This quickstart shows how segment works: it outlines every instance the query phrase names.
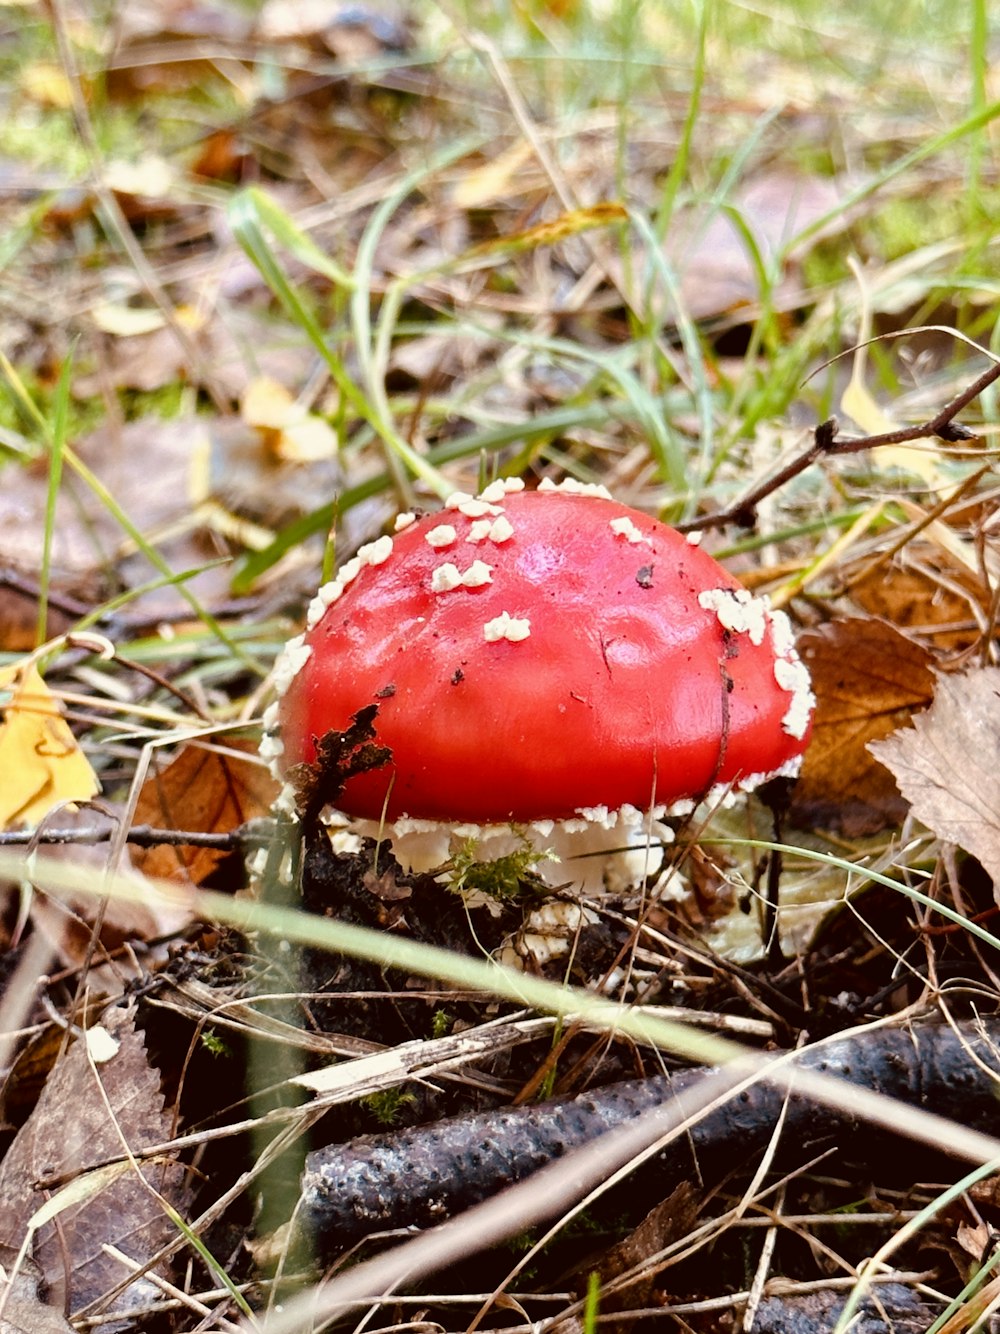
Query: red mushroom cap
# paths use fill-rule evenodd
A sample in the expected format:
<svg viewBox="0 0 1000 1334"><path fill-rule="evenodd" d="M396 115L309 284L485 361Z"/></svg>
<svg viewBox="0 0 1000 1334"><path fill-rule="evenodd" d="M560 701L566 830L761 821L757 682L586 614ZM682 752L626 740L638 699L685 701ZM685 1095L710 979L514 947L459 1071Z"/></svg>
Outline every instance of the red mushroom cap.
<svg viewBox="0 0 1000 1334"><path fill-rule="evenodd" d="M744 589L714 559L659 521L601 496L556 488L530 493L496 482L478 498L452 496L445 511L416 521L361 552L312 605L309 631L286 650L279 710L282 766L314 761L316 741L331 730L344 731L357 711L377 703L376 740L392 750L391 764L350 779L335 804L353 816L495 823L571 818L583 808L650 807L703 797L715 784L753 785L774 774L793 772L806 743L813 701L806 670L795 655L787 619Z"/></svg>

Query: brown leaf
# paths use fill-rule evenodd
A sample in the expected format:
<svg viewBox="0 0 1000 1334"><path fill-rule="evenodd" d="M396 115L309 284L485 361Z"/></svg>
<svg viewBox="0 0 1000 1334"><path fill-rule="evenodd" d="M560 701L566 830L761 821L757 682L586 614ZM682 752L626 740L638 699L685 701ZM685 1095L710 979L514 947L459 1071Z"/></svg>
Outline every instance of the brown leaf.
<svg viewBox="0 0 1000 1334"><path fill-rule="evenodd" d="M665 242L665 251L679 274L682 305L692 318L702 319L730 312L761 300L759 279L742 229L726 211L700 209L679 213ZM801 174L783 168L762 174L741 184L730 201L768 264L796 234L837 208L850 189L845 181ZM793 272L784 274L773 297L783 309L798 300L800 285ZM832 221L832 228L843 229L850 217L843 209Z"/></svg>
<svg viewBox="0 0 1000 1334"><path fill-rule="evenodd" d="M53 1305L42 1301L40 1296L41 1276L33 1262L28 1261L12 1272L10 1278L0 1277L0 1301L3 1313L0 1319L0 1334L73 1334L73 1328ZM0 1257L3 1267L0 1273L12 1271L16 1260L16 1255L3 1253Z"/></svg>
<svg viewBox="0 0 1000 1334"><path fill-rule="evenodd" d="M171 1122L164 1112L157 1073L149 1066L142 1036L134 1029L132 1011L113 1009L108 1012L100 1029L90 1029L90 1043L79 1040L56 1065L30 1118L18 1133L0 1168L0 1245L18 1248L35 1212L69 1182L80 1183L87 1170L122 1154L123 1140L135 1148L167 1139ZM92 1179L97 1188L76 1199L35 1233L33 1255L44 1276L52 1303L76 1310L98 1300L129 1272L103 1250L110 1244L141 1264L175 1237L176 1230L153 1191L181 1209L184 1199L182 1165L159 1162L144 1164L141 1174L129 1163L122 1170ZM109 1305L112 1310L124 1310L157 1294L150 1281L139 1279ZM52 1181L60 1183L45 1189L41 1183ZM95 1053L93 1065L88 1053L88 1044Z"/></svg>
<svg viewBox="0 0 1000 1334"><path fill-rule="evenodd" d="M628 1281L615 1289L614 1294L602 1294L601 1313L626 1312L634 1307L650 1306L658 1272L657 1267L643 1264L681 1238L689 1234L697 1218L699 1199L691 1182L683 1182L649 1212L632 1232L605 1252L596 1264L587 1263L587 1275L596 1268L603 1286L629 1275ZM623 1316L615 1328L624 1331L631 1328L634 1322ZM577 1284L581 1290L587 1286L585 1279Z"/></svg>
<svg viewBox="0 0 1000 1334"><path fill-rule="evenodd" d="M976 611L985 618L989 594L964 570L960 569L931 543L909 543L905 554L891 564L876 564L865 574L861 565L854 570L848 565L843 572L850 583L850 595L860 608L901 628L910 629L942 650L953 651L968 647L979 638Z"/></svg>
<svg viewBox="0 0 1000 1334"><path fill-rule="evenodd" d="M279 787L264 766L251 760L218 753L193 744L184 747L164 771L152 775L143 786L136 808L136 822L174 830L221 833L231 831L247 821L268 813ZM227 853L219 850L159 844L151 848L133 851L133 864L145 875L202 884ZM228 740L225 747L255 755L256 747L250 741Z"/></svg>
<svg viewBox="0 0 1000 1334"><path fill-rule="evenodd" d="M941 839L958 846L976 857L993 880L995 895L1000 902L1000 793L996 784L1000 767L1000 668L984 667L956 675L939 675L932 708L914 719L913 725L870 747L872 754L892 771L915 816Z"/></svg>
<svg viewBox="0 0 1000 1334"><path fill-rule="evenodd" d="M873 831L899 821L907 809L888 771L869 753L868 744L888 736L916 711L930 705L934 684L930 652L882 620L855 618L836 622L800 636L798 647L811 672L817 701L813 735L794 798L794 815L798 822L841 829L852 835Z"/></svg>

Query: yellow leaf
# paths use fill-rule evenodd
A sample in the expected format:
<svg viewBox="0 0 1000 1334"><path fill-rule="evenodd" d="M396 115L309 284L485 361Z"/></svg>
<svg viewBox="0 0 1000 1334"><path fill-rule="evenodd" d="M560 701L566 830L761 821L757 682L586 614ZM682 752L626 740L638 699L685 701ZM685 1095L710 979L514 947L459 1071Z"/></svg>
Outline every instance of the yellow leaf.
<svg viewBox="0 0 1000 1334"><path fill-rule="evenodd" d="M71 86L64 72L58 65L42 61L33 61L22 68L19 78L22 89L28 97L40 105L63 110L69 110L74 103Z"/></svg>
<svg viewBox="0 0 1000 1334"><path fill-rule="evenodd" d="M241 405L241 415L246 422L263 433L265 441L275 457L288 462L310 462L335 457L338 447L337 435L322 418L305 410L283 385L267 376L262 376L251 381L246 390Z"/></svg>
<svg viewBox="0 0 1000 1334"><path fill-rule="evenodd" d="M0 827L8 828L14 825L35 825L59 804L91 799L99 790L98 780L61 715L61 707L42 679L34 663L30 661L0 669L0 691L11 696L3 707L4 720L0 727Z"/></svg>
<svg viewBox="0 0 1000 1334"><path fill-rule="evenodd" d="M247 424L263 430L281 431L288 423L295 409L295 399L284 386L269 376L261 376L254 379L247 385L241 404L241 415Z"/></svg>
<svg viewBox="0 0 1000 1334"><path fill-rule="evenodd" d="M97 328L106 333L124 337L146 334L163 328L165 324L164 316L158 309L147 307L133 307L120 303L103 303L92 308L91 317Z"/></svg>
<svg viewBox="0 0 1000 1334"><path fill-rule="evenodd" d="M857 346L853 357L851 378L841 397L841 409L868 435L886 434L898 430L898 424L878 405L865 384L868 344L871 328L871 303L864 273L856 262L849 261L858 283L861 306L861 316ZM942 481L936 453L924 446L885 445L872 449L872 461L879 470L898 468L920 477L930 488L936 486Z"/></svg>
<svg viewBox="0 0 1000 1334"><path fill-rule="evenodd" d="M278 457L288 462L313 462L332 458L337 454L338 442L335 433L323 419L309 413L298 421L290 422L282 432L274 447Z"/></svg>

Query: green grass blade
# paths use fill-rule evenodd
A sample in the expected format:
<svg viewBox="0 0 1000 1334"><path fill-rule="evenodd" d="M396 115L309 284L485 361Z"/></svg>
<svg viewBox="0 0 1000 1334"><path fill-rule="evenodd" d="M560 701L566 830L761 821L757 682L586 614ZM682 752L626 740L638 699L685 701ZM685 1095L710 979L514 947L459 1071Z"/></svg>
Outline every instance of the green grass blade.
<svg viewBox="0 0 1000 1334"><path fill-rule="evenodd" d="M48 638L48 610L51 575L51 553L56 524L56 512L61 483L68 425L69 397L74 358L71 350L62 367L54 398L51 429L49 433L49 470L44 521L43 545L39 582L36 642L40 647Z"/></svg>

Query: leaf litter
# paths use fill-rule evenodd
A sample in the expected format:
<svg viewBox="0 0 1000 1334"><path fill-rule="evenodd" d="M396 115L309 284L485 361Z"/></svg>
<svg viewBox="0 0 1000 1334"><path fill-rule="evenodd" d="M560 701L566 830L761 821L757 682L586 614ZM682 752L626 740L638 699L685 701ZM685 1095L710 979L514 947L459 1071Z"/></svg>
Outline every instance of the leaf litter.
<svg viewBox="0 0 1000 1334"><path fill-rule="evenodd" d="M55 173L38 131L65 121L73 86L59 60L33 56L9 90L11 134L28 106L35 163L4 174L0 210L11 238L2 348L45 404L76 338L73 410L108 418L80 448L144 535L220 618L247 655L200 631L175 588L146 588L159 574L102 504L64 478L49 553L51 634L123 596L104 626L147 678L118 663L52 663L45 687L68 704L58 720L101 776L107 813L63 814L62 768L32 733L5 773L43 761L59 801L26 809L32 835L100 833L104 844L62 849L74 865L125 866L116 819L233 839L225 850L162 845L130 855L144 873L246 893L240 829L269 802L271 789L221 734L217 751L183 744L192 724L253 719L264 701L258 685L326 564L345 561L391 512L392 451L318 366L302 327L275 306L262 273L235 249L222 214L232 187L257 182L361 291L288 259L294 289L319 317L346 375L422 457L433 449L454 484L475 490L479 471L603 480L645 508L675 516L725 505L781 460L838 399L840 370L798 388L819 362L860 334L858 285L842 265L849 248L869 258L864 284L876 326L957 291L947 314L987 342L992 279L954 282L957 224L935 243L933 206L976 182L973 158L956 166L963 136L930 150L926 123L956 125L967 114L966 57L943 44L931 69L899 25L873 43L860 15L835 15L811 36L799 19L732 70L714 36L703 89L682 60L692 38L652 6L637 18L642 60L608 63L625 82L584 108L601 15L564 3L513 16L501 46L474 45L493 81L481 80L462 31L440 15L272 0L256 18L231 6L143 0L109 33L92 14L70 14L91 114L111 141L103 164L64 144L73 166ZM790 919L814 850L844 852L855 871L824 872L841 913L799 935L786 974L767 977L754 958L712 960L695 910L682 903L598 902L566 965L573 979L725 1022L755 1022L754 1036L779 1043L927 1008L943 975L993 985L950 937L928 961L932 940L884 887L858 890L868 868L893 869L908 808L930 833L917 836L922 869L969 911L984 909L975 863L995 874L997 813L983 797L993 712L972 655L991 658L996 567L989 491L949 509L948 489L968 464L942 441L924 469L829 458L761 510L759 554L740 557L751 580L786 592L820 696L815 741L791 813L801 861L786 857L781 910ZM139 984L143 1027L167 1013L182 1025L150 1043L168 1093L167 1113L137 1030L119 1036L129 1069L118 1078L149 1096L149 1122L121 1107L122 1130L137 1145L219 1114L219 1090L243 1087L233 1046L261 1044L269 1083L289 1032L325 1056L339 1044L420 1042L435 1026L478 1027L485 1009L466 997L324 954L314 999L284 952L146 912L140 873L132 918L10 890L2 928L15 956L32 930L51 935L63 973L39 986L40 1003L72 1015L76 967L112 995ZM513 1100L521 1089L630 1076L645 1059L624 1045L571 1032L564 1043L478 1062L457 1085L420 1083L385 1112L405 1120ZM0 440L10 450L0 502L0 646L11 655L34 648L49 464L17 420ZM129 1277L110 1257L101 1271L93 1240L117 1244L102 1198L131 1179L119 1230L153 1224L133 1168L86 1178L74 1210L94 1209L94 1236L75 1213L61 1280L22 1267L7 1312L26 1328L62 1330L58 1287L93 1272L95 1290ZM771 834L766 814L753 809L700 816L677 832L676 877L714 884L755 936L767 854L712 842ZM475 910L406 884L382 861L378 876L330 876L343 916L460 947ZM905 422L944 402L961 368L938 346L911 360L872 350L844 406ZM775 1270L829 1279L870 1253L856 1201L806 1173L783 1202L805 1215L843 1208L836 1231L810 1230L824 1262L805 1260L782 1232ZM706 1264L643 1277L634 1296L648 1306L718 1291L720 1272L741 1282L754 1232L737 1220ZM63 1128L46 1093L24 1125L31 1149L8 1150L22 1235L41 1180L52 1180ZM164 307L108 228L91 173L98 167L147 261ZM232 601L228 561L271 544L277 556L246 600ZM872 1188L871 1213L889 1217L913 1203L913 1171ZM49 1081L70 1100L89 1085L79 1039ZM629 231L622 203L663 221L663 263ZM169 757L129 807L138 754L152 740ZM233 1161L210 1156L198 1200L225 1199ZM847 513L875 495L879 517L838 551ZM913 117L897 96L919 66L931 114ZM626 1260L684 1240L656 1220ZM210 1237L228 1243L254 1228L242 1203ZM354 1106L327 1133L345 1141L372 1121ZM445 166L427 163L471 128L476 141ZM510 1307L537 1317L543 1294L527 1291ZM652 86L638 87L644 63L666 53ZM893 227L908 235L898 256L879 247ZM167 392L174 417L158 422L150 397ZM171 961L146 945L176 929ZM392 191L415 169L414 189L391 210ZM197 1024L184 1006L185 986L204 1000ZM518 906L506 905L499 933L519 930ZM901 181L890 174L916 142L921 148ZM5 1102L14 1123L28 1115L28 1096ZM693 1217L712 1208L695 1189L684 1208ZM362 266L375 209L384 228ZM290 536L320 513L309 546ZM848 124L838 111L847 98L865 110ZM702 470L676 463L700 448Z"/></svg>
<svg viewBox="0 0 1000 1334"><path fill-rule="evenodd" d="M134 1025L134 1011L118 1008L107 1011L100 1025L77 1038L54 1067L33 1110L0 1164L0 1244L16 1254L29 1238L31 1254L44 1279L52 1306L78 1312L92 1305L111 1314L156 1304L160 1290L147 1278L130 1279L130 1269L106 1250L115 1246L140 1268L179 1237L172 1211L183 1212L187 1201L186 1170L178 1163L160 1158L142 1162L128 1159L129 1150L164 1141L171 1135L171 1122L164 1112L159 1077L149 1064L143 1039ZM118 1295L105 1302L106 1295L118 1289Z"/></svg>

